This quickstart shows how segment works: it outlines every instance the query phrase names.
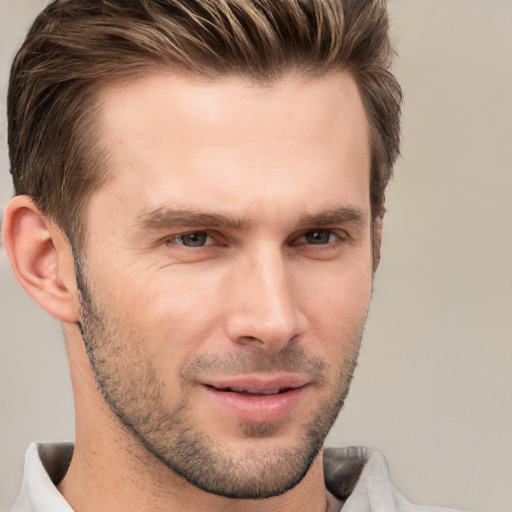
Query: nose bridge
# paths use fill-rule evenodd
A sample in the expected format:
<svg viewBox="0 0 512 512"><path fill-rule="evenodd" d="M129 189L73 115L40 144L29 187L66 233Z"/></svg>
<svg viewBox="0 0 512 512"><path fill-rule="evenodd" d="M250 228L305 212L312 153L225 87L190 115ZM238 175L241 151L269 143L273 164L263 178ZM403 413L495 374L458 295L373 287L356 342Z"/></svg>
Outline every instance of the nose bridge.
<svg viewBox="0 0 512 512"><path fill-rule="evenodd" d="M240 264L230 307L230 317L228 321L228 335L233 342L242 343L256 343L264 346L270 350L276 350L284 346L299 333L298 313L294 299L293 288L290 274L287 270L283 253L279 248L267 243L255 251Z"/></svg>

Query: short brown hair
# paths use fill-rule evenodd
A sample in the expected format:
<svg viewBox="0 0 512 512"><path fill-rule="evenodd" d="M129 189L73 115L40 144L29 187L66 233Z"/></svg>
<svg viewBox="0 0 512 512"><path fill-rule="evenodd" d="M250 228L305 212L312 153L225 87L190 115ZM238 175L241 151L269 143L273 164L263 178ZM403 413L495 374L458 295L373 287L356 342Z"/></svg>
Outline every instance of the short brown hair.
<svg viewBox="0 0 512 512"><path fill-rule="evenodd" d="M370 193L373 218L380 215L384 204L384 193L399 151L401 89L390 71L391 56L385 0L54 0L36 19L13 63L8 94L8 140L15 193L30 195L42 212L52 217L73 244L81 243L83 211L89 196L100 185L105 165L101 143L92 133L96 105L95 96L102 83L162 68L182 70L209 77L236 75L255 80L272 81L291 71L317 76L336 70L348 70L357 82L370 123L372 160Z"/></svg>

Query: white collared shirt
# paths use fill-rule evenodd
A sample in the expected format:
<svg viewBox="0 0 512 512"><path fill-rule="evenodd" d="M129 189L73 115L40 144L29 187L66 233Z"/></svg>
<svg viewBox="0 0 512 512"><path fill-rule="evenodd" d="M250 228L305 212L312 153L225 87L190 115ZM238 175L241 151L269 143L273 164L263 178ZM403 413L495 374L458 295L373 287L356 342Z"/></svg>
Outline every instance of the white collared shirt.
<svg viewBox="0 0 512 512"><path fill-rule="evenodd" d="M386 461L380 452L362 447L349 447L345 448L327 448L324 453L324 468L326 488L331 495L329 499L329 512L404 512L463 512L445 508L413 505L394 487L389 478L389 473ZM72 508L58 490L56 486L67 470L73 451L73 443L32 443L27 449L22 487L18 497L8 512L73 512Z"/></svg>

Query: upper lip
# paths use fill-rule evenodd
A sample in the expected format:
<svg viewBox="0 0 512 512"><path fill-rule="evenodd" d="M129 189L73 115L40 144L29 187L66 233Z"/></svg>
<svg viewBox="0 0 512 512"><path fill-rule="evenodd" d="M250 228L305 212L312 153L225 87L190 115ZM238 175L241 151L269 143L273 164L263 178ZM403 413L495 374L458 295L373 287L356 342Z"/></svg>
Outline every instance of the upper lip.
<svg viewBox="0 0 512 512"><path fill-rule="evenodd" d="M293 389L303 387L309 383L309 379L305 376L285 374L287 375L260 375L251 375L227 377L213 378L201 380L200 384L215 388L219 390L226 390L238 392L242 392L267 394L274 393L288 389Z"/></svg>

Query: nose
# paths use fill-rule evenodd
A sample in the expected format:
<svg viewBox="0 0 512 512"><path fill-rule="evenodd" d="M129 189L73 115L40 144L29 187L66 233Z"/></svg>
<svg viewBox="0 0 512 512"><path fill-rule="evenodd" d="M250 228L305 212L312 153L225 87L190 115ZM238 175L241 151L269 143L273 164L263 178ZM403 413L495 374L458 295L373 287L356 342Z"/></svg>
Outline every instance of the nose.
<svg viewBox="0 0 512 512"><path fill-rule="evenodd" d="M231 274L230 293L226 328L228 337L233 343L259 346L269 351L277 351L293 341L301 335L305 324L305 320L296 303L297 298L295 293L293 279L286 267L286 263L280 250L262 250L245 261Z"/></svg>

